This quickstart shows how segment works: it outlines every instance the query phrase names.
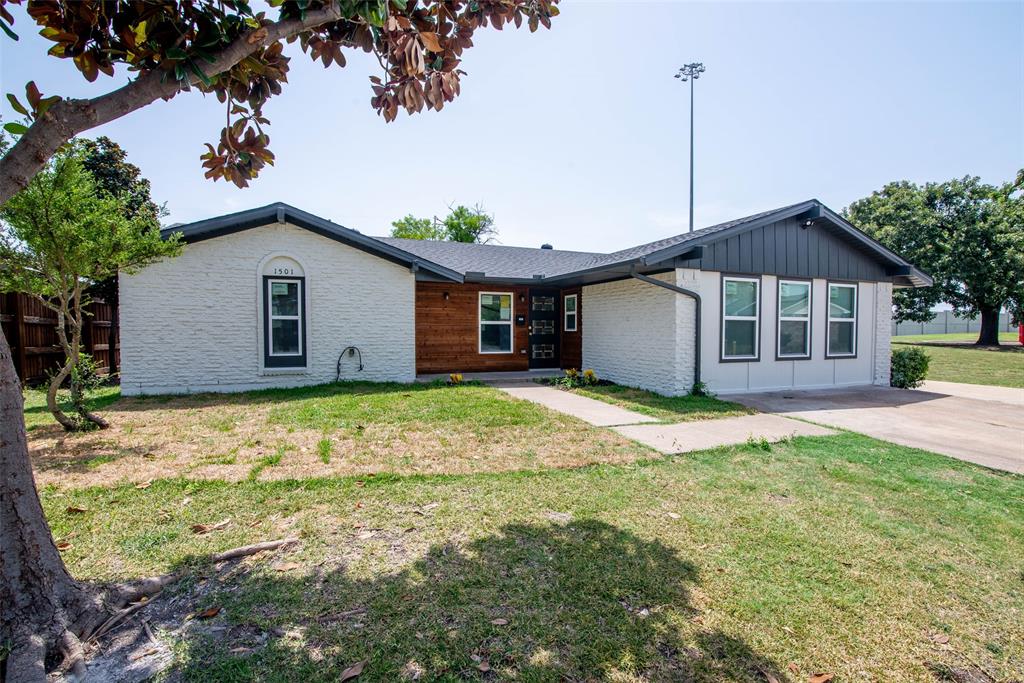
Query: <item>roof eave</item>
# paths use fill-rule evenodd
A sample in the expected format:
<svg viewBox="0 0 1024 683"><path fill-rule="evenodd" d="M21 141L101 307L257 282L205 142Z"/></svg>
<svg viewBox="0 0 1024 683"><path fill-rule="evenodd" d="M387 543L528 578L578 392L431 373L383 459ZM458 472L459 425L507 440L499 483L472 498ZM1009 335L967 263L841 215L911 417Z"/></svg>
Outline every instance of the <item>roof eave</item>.
<svg viewBox="0 0 1024 683"><path fill-rule="evenodd" d="M291 223L325 237L409 267L414 270L422 269L447 280L459 283L464 281L463 274L396 247L283 203L275 203L266 206L162 230L161 235L166 238L179 232L186 243L193 243L273 223Z"/></svg>

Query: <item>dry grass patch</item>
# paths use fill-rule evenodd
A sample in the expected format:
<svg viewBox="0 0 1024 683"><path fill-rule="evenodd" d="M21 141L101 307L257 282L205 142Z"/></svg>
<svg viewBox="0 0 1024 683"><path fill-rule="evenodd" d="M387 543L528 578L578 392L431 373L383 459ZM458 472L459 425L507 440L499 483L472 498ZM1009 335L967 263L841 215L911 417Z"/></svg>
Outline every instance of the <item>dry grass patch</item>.
<svg viewBox="0 0 1024 683"><path fill-rule="evenodd" d="M328 386L238 394L119 399L103 411L113 426L108 430L68 435L38 411L40 396L29 393L30 424L29 442L39 484L77 487L126 482L138 483L168 477L238 481L246 479L269 480L382 473L417 474L465 474L477 472L578 466L594 463L626 463L650 456L650 451L610 431L597 428L483 386L444 387L359 383L346 383Z"/></svg>

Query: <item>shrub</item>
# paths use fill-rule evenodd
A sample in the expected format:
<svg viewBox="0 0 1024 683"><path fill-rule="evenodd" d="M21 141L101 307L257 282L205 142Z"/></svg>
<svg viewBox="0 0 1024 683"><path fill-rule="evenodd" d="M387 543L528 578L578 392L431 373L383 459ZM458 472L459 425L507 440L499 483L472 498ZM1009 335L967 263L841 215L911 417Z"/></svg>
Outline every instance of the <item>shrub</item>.
<svg viewBox="0 0 1024 683"><path fill-rule="evenodd" d="M581 373L578 369L572 368L567 368L563 377L548 379L547 383L551 385L569 389L585 386L593 386L603 383L592 369L587 369Z"/></svg>
<svg viewBox="0 0 1024 683"><path fill-rule="evenodd" d="M914 388L920 386L926 378L930 359L928 355L920 348L911 347L893 351L891 357L891 375L890 382L891 386L899 388Z"/></svg>
<svg viewBox="0 0 1024 683"><path fill-rule="evenodd" d="M699 397L714 397L715 395L704 381L698 381L694 383L691 391L691 395Z"/></svg>

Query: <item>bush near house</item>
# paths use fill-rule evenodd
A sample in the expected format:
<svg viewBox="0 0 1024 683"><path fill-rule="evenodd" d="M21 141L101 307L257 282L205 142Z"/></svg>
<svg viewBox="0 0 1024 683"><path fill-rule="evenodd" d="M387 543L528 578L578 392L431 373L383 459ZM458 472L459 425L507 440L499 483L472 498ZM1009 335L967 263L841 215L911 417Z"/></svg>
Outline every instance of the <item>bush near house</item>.
<svg viewBox="0 0 1024 683"><path fill-rule="evenodd" d="M930 360L928 355L920 348L911 347L907 348L897 348L892 352L890 385L894 387L901 388L916 388L924 382L927 374Z"/></svg>

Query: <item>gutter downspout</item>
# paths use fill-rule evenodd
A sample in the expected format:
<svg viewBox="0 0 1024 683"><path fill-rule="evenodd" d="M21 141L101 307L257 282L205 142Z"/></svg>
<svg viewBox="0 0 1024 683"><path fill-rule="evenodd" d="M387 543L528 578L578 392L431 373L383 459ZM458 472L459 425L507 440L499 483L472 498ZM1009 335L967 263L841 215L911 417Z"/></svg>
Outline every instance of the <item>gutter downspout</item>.
<svg viewBox="0 0 1024 683"><path fill-rule="evenodd" d="M697 292L632 271L631 270L630 276L640 281L667 289L676 293L682 294L692 298L695 302L695 363L694 384L700 383L701 374L701 306L702 302L701 297Z"/></svg>

